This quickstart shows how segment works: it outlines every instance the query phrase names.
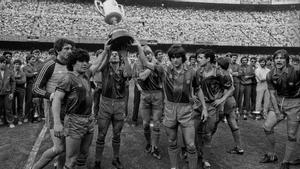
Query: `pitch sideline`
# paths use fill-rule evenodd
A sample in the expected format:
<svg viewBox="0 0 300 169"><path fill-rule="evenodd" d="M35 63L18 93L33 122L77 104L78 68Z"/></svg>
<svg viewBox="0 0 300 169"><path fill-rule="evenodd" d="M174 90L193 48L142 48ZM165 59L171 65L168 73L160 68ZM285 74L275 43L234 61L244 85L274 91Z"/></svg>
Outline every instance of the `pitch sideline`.
<svg viewBox="0 0 300 169"><path fill-rule="evenodd" d="M34 144L32 149L30 153L27 161L25 165L24 169L31 169L33 165L37 154L39 149L44 137L47 130L47 129L46 125L44 125L37 139Z"/></svg>

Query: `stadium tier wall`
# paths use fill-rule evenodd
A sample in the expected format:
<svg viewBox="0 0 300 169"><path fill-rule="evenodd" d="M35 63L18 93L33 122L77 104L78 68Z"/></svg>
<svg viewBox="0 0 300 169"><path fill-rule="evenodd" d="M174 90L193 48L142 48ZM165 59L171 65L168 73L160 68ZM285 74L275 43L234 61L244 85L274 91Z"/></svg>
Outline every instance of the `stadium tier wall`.
<svg viewBox="0 0 300 169"><path fill-rule="evenodd" d="M212 49L217 53L222 54L230 52L234 53L238 53L246 55L248 54L251 55L272 55L276 50L281 49L286 49L290 54L295 55L299 54L300 52L300 48L298 47L262 47L240 46L223 46L205 45L201 45L183 44L183 47L190 53L194 53L197 49L201 48L205 48ZM47 51L51 48L53 47L53 42L21 42L13 41L15 42L9 41L0 41L0 50L4 51L7 50L19 50L30 51L34 49L39 49L43 51ZM82 48L87 50L93 52L97 51L99 49L103 49L105 44L101 43L97 44L93 43L78 43L77 42L76 47ZM173 44L149 44L153 50L154 51L158 49L165 51ZM131 47L130 51L135 51L136 49Z"/></svg>

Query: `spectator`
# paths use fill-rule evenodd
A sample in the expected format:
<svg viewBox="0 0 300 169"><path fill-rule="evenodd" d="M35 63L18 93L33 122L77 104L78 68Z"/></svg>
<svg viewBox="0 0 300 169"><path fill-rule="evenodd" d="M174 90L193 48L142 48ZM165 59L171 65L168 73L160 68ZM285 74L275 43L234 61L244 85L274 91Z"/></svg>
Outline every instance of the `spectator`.
<svg viewBox="0 0 300 169"><path fill-rule="evenodd" d="M156 60L160 63L162 63L163 59L163 51L159 49L160 50L156 50L154 53Z"/></svg>
<svg viewBox="0 0 300 169"><path fill-rule="evenodd" d="M255 77L255 74L252 79L251 88L251 114L254 110L255 112L256 97L256 93L257 81ZM254 72L257 68L257 58L254 56L253 55L250 59L250 65L252 68Z"/></svg>
<svg viewBox="0 0 300 169"><path fill-rule="evenodd" d="M18 124L21 125L23 121L23 106L25 94L25 90L26 76L24 72L22 71L21 67L22 63L21 60L17 60L14 60L14 73L16 84L16 88L12 104L12 109L14 113L15 117L16 115L18 119ZM17 104L14 103L18 102L17 103Z"/></svg>
<svg viewBox="0 0 300 169"><path fill-rule="evenodd" d="M52 49L49 49L48 54L49 56L44 60L44 64L45 63L51 60L55 60L57 55L56 50L55 52L54 48L50 48Z"/></svg>
<svg viewBox="0 0 300 169"><path fill-rule="evenodd" d="M35 58L32 54L29 54L26 58L27 65L24 68L23 66L23 70L26 76L26 85L25 104L25 115L24 122L28 122L28 120L31 122L35 121L34 120L34 114L32 98L33 98L32 92L33 84L38 73L37 69L35 66L36 59Z"/></svg>
<svg viewBox="0 0 300 169"><path fill-rule="evenodd" d="M238 106L238 101L240 93L240 66L237 62L238 56L238 54L234 53L228 53L227 56L231 58L231 62L230 67L231 73L233 77L235 91L234 92L234 97L237 103ZM238 112L238 107L237 110Z"/></svg>
<svg viewBox="0 0 300 169"><path fill-rule="evenodd" d="M269 92L267 86L266 78L269 71L270 71L266 66L266 62L267 62L266 58L262 57L259 59L259 63L260 65L255 71L255 76L257 81L256 94L257 92L256 98L256 102L255 111L252 113L257 116L256 119L260 119L261 117L265 118L267 115L268 110L269 106L270 98ZM264 106L262 110L262 102Z"/></svg>
<svg viewBox="0 0 300 169"><path fill-rule="evenodd" d="M266 63L266 67L270 70L272 70L274 66L273 65L273 57L271 56L267 56L266 60L267 62Z"/></svg>
<svg viewBox="0 0 300 169"><path fill-rule="evenodd" d="M6 62L6 66L12 71L14 67L12 61L13 56L12 52L5 51L3 54L4 58L5 56Z"/></svg>
<svg viewBox="0 0 300 169"><path fill-rule="evenodd" d="M241 58L241 63L240 76L241 82L240 89L240 93L238 101L239 107L239 111L242 112L244 120L247 120L247 116L250 114L251 110L251 100L248 98L251 98L251 88L252 80L254 76L254 71L252 66L248 65L248 58L245 56ZM243 103L245 103L245 109L243 112Z"/></svg>
<svg viewBox="0 0 300 169"><path fill-rule="evenodd" d="M0 83L0 110L0 124L3 125L5 121L6 122L8 123L10 128L14 128L15 127L13 123L14 121L14 116L12 110L12 101L15 89L15 80L13 72L8 68L6 66L6 59L4 56L0 56L0 74L1 78Z"/></svg>
<svg viewBox="0 0 300 169"><path fill-rule="evenodd" d="M34 49L36 50L33 50L31 54L35 57L35 67L37 67L38 72L39 72L44 64L41 58L41 53L39 49Z"/></svg>
<svg viewBox="0 0 300 169"><path fill-rule="evenodd" d="M191 55L189 58L190 66L190 68L194 70L196 72L198 68L197 63L197 59L195 55Z"/></svg>
<svg viewBox="0 0 300 169"><path fill-rule="evenodd" d="M132 116L132 126L135 127L138 125L138 120L139 108L140 104L141 90L142 90L138 83L139 73L142 68L142 65L139 59L133 64L132 71L133 72L132 77L134 85L134 100Z"/></svg>
<svg viewBox="0 0 300 169"><path fill-rule="evenodd" d="M45 117L43 109L43 99L41 98L36 97L36 95L33 95L33 104L34 114L34 118L36 118L38 122L39 120L40 122L41 118L43 118ZM37 72L41 72L40 71L42 68L44 64L44 62L41 57L41 51L38 49L36 49L32 51L32 53L35 58L35 63L34 65L37 70Z"/></svg>
<svg viewBox="0 0 300 169"><path fill-rule="evenodd" d="M297 55L293 57L292 57L291 61L291 65L297 70L300 70L300 54L298 55Z"/></svg>

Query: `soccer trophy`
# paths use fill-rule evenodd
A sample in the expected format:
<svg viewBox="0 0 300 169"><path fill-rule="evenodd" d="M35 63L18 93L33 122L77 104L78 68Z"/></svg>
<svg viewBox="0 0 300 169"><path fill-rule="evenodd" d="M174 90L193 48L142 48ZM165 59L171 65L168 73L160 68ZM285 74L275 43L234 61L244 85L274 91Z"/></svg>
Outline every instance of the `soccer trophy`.
<svg viewBox="0 0 300 169"><path fill-rule="evenodd" d="M121 21L124 17L125 14L123 6L117 3L116 0L96 0L94 1L97 11L104 17L104 21L108 24L113 26L113 30L109 33L109 44L111 44L111 48L117 50L128 46L132 44L134 40L130 34L127 29L118 27L117 24L121 22Z"/></svg>

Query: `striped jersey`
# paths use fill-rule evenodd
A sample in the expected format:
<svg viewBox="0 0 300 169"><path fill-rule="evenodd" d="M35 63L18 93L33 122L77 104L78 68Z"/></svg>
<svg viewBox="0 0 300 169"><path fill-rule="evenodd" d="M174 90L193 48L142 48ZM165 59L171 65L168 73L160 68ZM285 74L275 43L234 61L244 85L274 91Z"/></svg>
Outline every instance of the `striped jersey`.
<svg viewBox="0 0 300 169"><path fill-rule="evenodd" d="M45 65L44 63L44 65L39 73L35 83L34 84L33 91L38 97L42 97L48 99L50 98L51 93L54 93L58 83L64 76L68 71L66 65L61 62L57 59L53 60L48 61Z"/></svg>

